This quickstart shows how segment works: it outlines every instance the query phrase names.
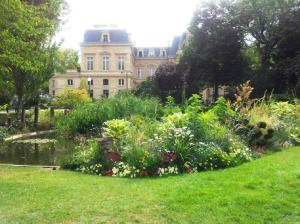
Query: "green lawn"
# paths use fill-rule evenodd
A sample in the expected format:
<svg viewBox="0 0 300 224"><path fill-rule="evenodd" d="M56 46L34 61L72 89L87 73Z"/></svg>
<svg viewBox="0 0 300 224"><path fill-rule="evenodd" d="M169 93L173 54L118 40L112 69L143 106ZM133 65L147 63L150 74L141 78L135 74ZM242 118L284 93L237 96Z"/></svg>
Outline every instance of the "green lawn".
<svg viewBox="0 0 300 224"><path fill-rule="evenodd" d="M261 159L231 169L187 175L159 178L130 179L92 176L68 171L51 171L32 168L24 168L0 167L0 223L151 223L259 223L300 223L300 147L294 147L265 157Z"/></svg>

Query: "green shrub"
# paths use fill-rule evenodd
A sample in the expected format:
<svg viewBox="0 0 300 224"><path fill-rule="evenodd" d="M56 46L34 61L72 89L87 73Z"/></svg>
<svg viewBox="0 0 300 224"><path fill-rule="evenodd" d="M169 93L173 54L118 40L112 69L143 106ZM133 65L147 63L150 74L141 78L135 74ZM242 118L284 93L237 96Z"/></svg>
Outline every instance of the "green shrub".
<svg viewBox="0 0 300 224"><path fill-rule="evenodd" d="M275 138L277 138L282 143L281 146L293 144L300 144L300 112L300 104L296 105L291 104L287 102L274 102L272 103L271 103L269 108L270 112L271 113L275 115L281 122L282 131L279 136L275 131Z"/></svg>
<svg viewBox="0 0 300 224"><path fill-rule="evenodd" d="M212 110L216 115L218 117L219 121L223 123L227 123L231 122L232 118L233 120L236 115L236 112L230 107L228 103L225 99L224 97L219 97L216 102Z"/></svg>
<svg viewBox="0 0 300 224"><path fill-rule="evenodd" d="M54 121L64 116L64 111L61 109L56 109L54 113L54 118L55 119L51 120L50 113L50 109L45 109L47 110L39 110L39 118L38 125L39 129L46 130L47 130L54 126ZM32 124L34 120L34 113L30 113L31 120Z"/></svg>
<svg viewBox="0 0 300 224"><path fill-rule="evenodd" d="M93 134L97 134L100 132L104 122L110 120L115 119L119 119L128 118L133 115L140 115L146 118L157 119L161 117L162 113L162 107L159 102L156 98L143 98L131 95L128 93L121 93L109 99L104 98L93 103L89 103L79 106L62 119L61 119L56 123L56 127L63 133L72 134L79 133L84 134L89 133Z"/></svg>
<svg viewBox="0 0 300 224"><path fill-rule="evenodd" d="M185 110L188 113L199 113L202 109L201 102L202 104L201 96L197 94L193 94L188 100L188 104Z"/></svg>
<svg viewBox="0 0 300 224"><path fill-rule="evenodd" d="M135 167L141 170L143 169L144 165L145 158L147 157L149 153L148 150L142 145L136 143L138 142L132 142L134 143L127 144L123 152L122 153L122 157L123 161L127 161L125 162L132 167Z"/></svg>
<svg viewBox="0 0 300 224"><path fill-rule="evenodd" d="M203 170L210 170L228 167L232 164L231 163L232 158L226 153L217 145L213 143L207 143L199 142L194 146L189 155L189 162L194 169L196 168L198 171Z"/></svg>
<svg viewBox="0 0 300 224"><path fill-rule="evenodd" d="M71 158L66 160L62 166L63 168L76 169L80 168L80 166L88 167L89 166L93 165L98 164L103 161L103 153L104 153L102 149L99 145L96 140L92 140L87 143L89 144L82 143L75 148L75 152Z"/></svg>
<svg viewBox="0 0 300 224"><path fill-rule="evenodd" d="M132 103L140 102L141 98L136 99L136 97L128 95L120 95L111 99L99 101L103 104L93 103L92 108L95 106L107 108L107 110L94 110L87 107L87 114L81 118L90 119L88 115L93 116L93 120L97 111L101 113L101 124L104 136L112 137L113 141L113 147L109 152L97 154L98 147L84 148L74 156L73 164L83 172L92 173L108 175L131 177L155 175L159 176L176 174L179 172L188 172L221 168L237 165L247 161L251 160L251 154L248 147L223 124L222 119L227 119L228 114L222 112L222 109L230 110L221 99L214 108L205 112L202 111L199 96L194 94L189 100L189 104L186 108L185 113L181 112L171 112L173 107L171 98L169 99L168 112L166 116L158 120L157 112L153 112L154 105L160 105L155 103L144 102L147 106L143 105L144 109L140 109L140 105L136 109ZM123 107L122 103L119 98L123 98L124 96L130 106ZM109 153L115 154L116 159L107 158ZM145 114L145 108L153 111L150 114ZM109 119L110 115L114 116L117 114L122 116L115 118ZM127 116L127 110L133 113ZM70 114L77 113L78 108ZM117 108L114 103L120 103ZM119 113L119 107L124 108ZM269 131L267 135L274 134ZM261 122L260 127L265 126Z"/></svg>
<svg viewBox="0 0 300 224"><path fill-rule="evenodd" d="M175 104L175 100L172 96L168 96L166 99L166 102L164 108L164 115L169 115L175 113L181 112L181 108Z"/></svg>
<svg viewBox="0 0 300 224"><path fill-rule="evenodd" d="M123 119L115 119L111 120L104 122L103 135L108 137L112 137L113 141L113 150L120 152L122 146L126 140L127 136L128 136L128 132L130 128L130 122L127 121Z"/></svg>
<svg viewBox="0 0 300 224"><path fill-rule="evenodd" d="M2 127L0 127L0 142L4 140L3 139L7 136L7 134L6 130Z"/></svg>
<svg viewBox="0 0 300 224"><path fill-rule="evenodd" d="M162 126L167 128L165 128L161 129L161 131L160 135L157 139L161 144L161 150L164 152L174 152L176 155L176 160L175 162L179 167L182 171L184 169L186 161L190 151L194 144L194 136L189 128L184 126L176 128L175 126L171 125L168 128L164 125Z"/></svg>
<svg viewBox="0 0 300 224"><path fill-rule="evenodd" d="M58 107L64 107L69 109L73 109L74 108L78 105L91 102L92 100L89 96L87 91L85 90L87 89L77 89L65 88L63 92L57 96L55 98L54 105Z"/></svg>
<svg viewBox="0 0 300 224"><path fill-rule="evenodd" d="M6 110L8 106L8 104L2 104L4 105L0 105L0 110Z"/></svg>

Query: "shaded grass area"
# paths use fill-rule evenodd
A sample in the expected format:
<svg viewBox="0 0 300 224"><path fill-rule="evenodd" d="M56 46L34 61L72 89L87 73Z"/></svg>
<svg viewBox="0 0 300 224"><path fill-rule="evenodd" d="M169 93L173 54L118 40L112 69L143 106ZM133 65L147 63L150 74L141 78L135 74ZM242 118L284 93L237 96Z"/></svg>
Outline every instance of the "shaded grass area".
<svg viewBox="0 0 300 224"><path fill-rule="evenodd" d="M0 167L0 223L7 223L295 223L300 222L300 147L293 147L252 162L231 169L162 178L146 178L134 179L103 177L94 176L68 171L53 171L30 168Z"/></svg>

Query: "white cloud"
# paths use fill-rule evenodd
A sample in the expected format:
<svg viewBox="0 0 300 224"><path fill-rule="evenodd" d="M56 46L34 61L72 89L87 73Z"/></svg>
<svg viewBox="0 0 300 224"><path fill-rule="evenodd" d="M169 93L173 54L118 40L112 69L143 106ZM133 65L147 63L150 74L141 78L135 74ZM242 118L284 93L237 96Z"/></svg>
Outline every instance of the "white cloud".
<svg viewBox="0 0 300 224"><path fill-rule="evenodd" d="M186 30L193 15L193 13L200 0L67 0L70 12L63 19L67 21L63 26L61 32L57 33L56 40L58 41L64 39L62 47L67 47L79 49L79 44L83 39L83 35L85 30L92 28L97 24L115 24L132 34L132 39L136 44L138 46L147 46L151 47L156 46L167 46L172 40L175 35L179 35Z"/></svg>

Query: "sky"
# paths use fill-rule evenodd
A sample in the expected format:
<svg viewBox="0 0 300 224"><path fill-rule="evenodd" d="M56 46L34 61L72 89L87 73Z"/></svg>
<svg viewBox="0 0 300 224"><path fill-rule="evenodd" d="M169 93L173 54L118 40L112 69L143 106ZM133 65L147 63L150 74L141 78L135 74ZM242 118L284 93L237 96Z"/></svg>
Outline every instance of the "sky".
<svg viewBox="0 0 300 224"><path fill-rule="evenodd" d="M85 30L95 28L95 25L117 25L119 28L126 29L131 35L132 40L137 47L161 47L170 45L174 36L179 35L187 29L195 10L199 4L200 0L66 0L68 4L68 13L62 17L64 24L61 28L55 38L57 42L63 41L61 47L64 48L73 48L79 51L79 45L82 41Z"/></svg>

